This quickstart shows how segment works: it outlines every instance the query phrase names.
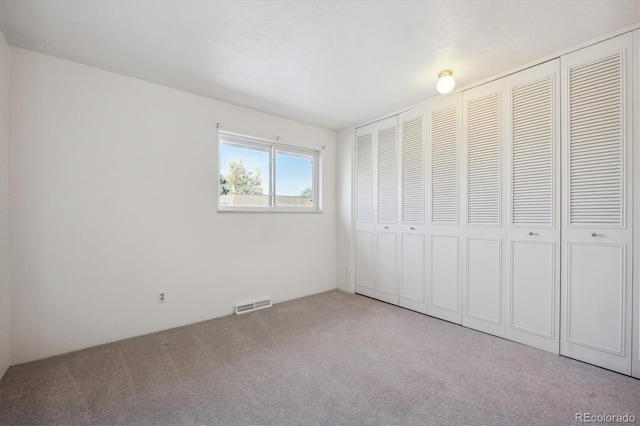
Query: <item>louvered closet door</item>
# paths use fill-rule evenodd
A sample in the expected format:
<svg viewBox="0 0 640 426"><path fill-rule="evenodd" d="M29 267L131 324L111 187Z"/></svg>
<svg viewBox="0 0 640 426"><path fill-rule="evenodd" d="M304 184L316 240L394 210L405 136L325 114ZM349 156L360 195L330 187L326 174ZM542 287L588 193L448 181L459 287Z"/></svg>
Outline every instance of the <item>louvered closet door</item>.
<svg viewBox="0 0 640 426"><path fill-rule="evenodd" d="M506 338L559 354L560 244L560 218L559 214L560 192L559 160L560 148L559 85L560 75L559 60L554 60L507 77L507 90L506 115L508 119L508 130L507 137L509 171L506 181L508 190L507 263L506 308L507 319Z"/></svg>
<svg viewBox="0 0 640 426"><path fill-rule="evenodd" d="M505 333L503 306L504 288L504 240L505 234L502 214L504 193L503 188L503 138L506 121L503 114L503 96L505 80L503 79L466 91L463 95L463 177L463 252L463 325L482 331L504 337Z"/></svg>
<svg viewBox="0 0 640 426"><path fill-rule="evenodd" d="M394 116L376 123L374 134L377 149L376 162L377 167L375 244L374 269L374 276L375 298L393 304L398 304L398 187L398 117Z"/></svg>
<svg viewBox="0 0 640 426"><path fill-rule="evenodd" d="M426 272L425 198L426 194L426 107L418 107L399 115L400 165L400 213L401 223L399 227L400 249L399 255L400 263L399 298L399 305L406 308L425 313L427 305Z"/></svg>
<svg viewBox="0 0 640 426"><path fill-rule="evenodd" d="M355 289L357 293L372 297L375 297L374 278L374 244L375 240L374 215L374 175L375 170L374 166L376 147L374 143L375 125L370 125L356 129L355 140L355 198L354 202L355 218Z"/></svg>
<svg viewBox="0 0 640 426"><path fill-rule="evenodd" d="M563 185L564 185L562 255L562 286L561 354L626 374L631 374L632 244L632 217L633 195L632 168L632 34L626 34L562 57L562 87Z"/></svg>
<svg viewBox="0 0 640 426"><path fill-rule="evenodd" d="M427 109L428 161L427 173L428 225L427 229L428 243L428 261L427 265L428 287L428 301L427 314L460 324L462 320L461 285L461 241L460 198L460 155L462 135L462 94L458 93L430 102Z"/></svg>

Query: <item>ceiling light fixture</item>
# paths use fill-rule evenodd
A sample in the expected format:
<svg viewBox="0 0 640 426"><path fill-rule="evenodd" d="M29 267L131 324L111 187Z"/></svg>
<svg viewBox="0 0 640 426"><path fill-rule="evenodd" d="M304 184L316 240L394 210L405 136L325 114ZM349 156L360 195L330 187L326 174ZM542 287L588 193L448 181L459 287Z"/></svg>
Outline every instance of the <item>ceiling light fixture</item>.
<svg viewBox="0 0 640 426"><path fill-rule="evenodd" d="M455 86L455 80L453 76L453 70L448 69L442 71L438 74L437 91L442 94L446 94L451 92Z"/></svg>

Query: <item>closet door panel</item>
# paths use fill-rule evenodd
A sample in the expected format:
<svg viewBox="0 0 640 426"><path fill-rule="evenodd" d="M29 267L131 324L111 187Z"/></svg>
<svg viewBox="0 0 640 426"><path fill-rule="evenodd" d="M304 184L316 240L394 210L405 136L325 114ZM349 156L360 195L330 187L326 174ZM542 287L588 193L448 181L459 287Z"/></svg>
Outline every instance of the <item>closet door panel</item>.
<svg viewBox="0 0 640 426"><path fill-rule="evenodd" d="M429 266L430 277L429 314L437 313L437 317L460 324L461 318L460 266L460 235L436 235L432 234L430 237L430 246L431 260Z"/></svg>
<svg viewBox="0 0 640 426"><path fill-rule="evenodd" d="M356 230L355 235L355 279L356 293L362 294L370 297L374 297L373 271L374 259L373 255L374 239L374 233L371 231L360 231Z"/></svg>
<svg viewBox="0 0 640 426"><path fill-rule="evenodd" d="M354 242L355 258L354 271L355 289L356 293L372 297L375 295L373 275L374 259L374 217L375 153L376 149L375 142L375 129L373 124L356 129L354 153L355 157L354 214L355 223Z"/></svg>
<svg viewBox="0 0 640 426"><path fill-rule="evenodd" d="M462 325L502 337L505 337L504 306L504 247L505 229L503 221L504 193L503 189L504 167L503 142L506 124L503 102L506 81L502 79L467 91L463 95L464 114L463 119L463 198L464 202L463 233L465 240L463 254L463 310Z"/></svg>
<svg viewBox="0 0 640 426"><path fill-rule="evenodd" d="M561 354L588 362L626 374L631 374L632 282L632 220L633 192L632 169L633 165L632 124L632 34L625 34L562 57L563 105L563 142L565 205L563 212L562 267L562 298L563 302Z"/></svg>
<svg viewBox="0 0 640 426"><path fill-rule="evenodd" d="M425 221L426 147L426 107L418 107L399 115L399 125L401 152L401 223L409 226L424 225Z"/></svg>
<svg viewBox="0 0 640 426"><path fill-rule="evenodd" d="M462 100L462 94L458 93L430 102L427 109L427 181L428 253L428 299L427 314L459 324L462 324L461 254L462 250L460 208L461 182Z"/></svg>
<svg viewBox="0 0 640 426"><path fill-rule="evenodd" d="M368 128L360 128L356 133L356 144L355 155L356 159L355 188L355 204L356 210L355 219L357 223L373 223L373 212L374 164L374 155L373 130L369 125Z"/></svg>
<svg viewBox="0 0 640 426"><path fill-rule="evenodd" d="M393 231L387 232L383 231L376 232L376 249L375 264L374 268L375 272L375 298L393 304L398 304L398 286L397 279L398 275L397 262L397 248L398 244L397 237L397 232Z"/></svg>
<svg viewBox="0 0 640 426"><path fill-rule="evenodd" d="M374 134L377 149L375 162L377 170L376 178L376 226L374 276L375 298L393 304L398 305L398 181L398 117L394 116L376 123Z"/></svg>
<svg viewBox="0 0 640 426"><path fill-rule="evenodd" d="M466 260L465 299L466 305L464 322L470 327L496 335L503 330L502 311L502 239L494 238L482 238L475 237L466 239Z"/></svg>
<svg viewBox="0 0 640 426"><path fill-rule="evenodd" d="M566 339L568 343L624 357L625 279L625 246L621 244L601 244L570 242L567 248L569 270L567 284L567 314Z"/></svg>
<svg viewBox="0 0 640 426"><path fill-rule="evenodd" d="M459 224L459 160L460 122L461 117L459 101L461 97L457 96L444 104L432 106L431 112L430 177L430 210L431 224L437 226L455 226Z"/></svg>
<svg viewBox="0 0 640 426"><path fill-rule="evenodd" d="M400 235L400 243L401 247L400 254L401 263L400 276L400 306L402 306L419 312L426 313L426 291L425 268L426 250L425 237L424 233L418 233L402 232Z"/></svg>
<svg viewBox="0 0 640 426"><path fill-rule="evenodd" d="M399 301L400 306L420 312L426 313L427 301L426 276L426 267L427 257L425 215L426 179L426 107L418 107L400 114L398 118L399 125L400 157L400 207L399 211L400 254Z"/></svg>
<svg viewBox="0 0 640 426"><path fill-rule="evenodd" d="M502 153L501 140L501 123L502 119L501 108L502 90L497 90L466 101L467 113L465 117L467 121L466 132L466 170L467 174L466 209L467 227L473 227L490 226L499 228L501 224L502 196L501 157Z"/></svg>
<svg viewBox="0 0 640 426"><path fill-rule="evenodd" d="M555 257L557 250L553 242L536 242L511 240L510 255L510 282L508 303L510 307L509 327L515 330L547 339L552 343L557 333L554 328L558 324L555 317L557 297L555 293L558 288L557 281L555 277L556 271ZM558 353L558 341L555 345L555 352Z"/></svg>
<svg viewBox="0 0 640 426"><path fill-rule="evenodd" d="M553 60L507 77L506 115L508 120L508 174L505 181L508 189L507 254L507 284L506 288L507 338L558 354L559 350L560 236L560 218L559 214L560 194L559 163L560 154L559 87L560 73L559 60Z"/></svg>
<svg viewBox="0 0 640 426"><path fill-rule="evenodd" d="M398 173L397 163L398 161L398 153L397 126L394 119L393 122L385 123L382 129L377 129L377 223L392 224L397 223Z"/></svg>

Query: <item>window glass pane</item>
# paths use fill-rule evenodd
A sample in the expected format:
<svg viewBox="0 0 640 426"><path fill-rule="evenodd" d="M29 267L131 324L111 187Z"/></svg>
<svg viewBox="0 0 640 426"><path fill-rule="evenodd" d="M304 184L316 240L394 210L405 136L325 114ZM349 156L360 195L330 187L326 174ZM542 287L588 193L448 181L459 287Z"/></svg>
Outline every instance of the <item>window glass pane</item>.
<svg viewBox="0 0 640 426"><path fill-rule="evenodd" d="M245 145L220 142L220 206L235 206L239 207L248 206L254 207L259 206L269 207L270 203L269 191L270 185L269 159L270 155L269 150Z"/></svg>
<svg viewBox="0 0 640 426"><path fill-rule="evenodd" d="M275 181L276 206L314 207L313 180L313 156L285 151L277 150L275 162Z"/></svg>

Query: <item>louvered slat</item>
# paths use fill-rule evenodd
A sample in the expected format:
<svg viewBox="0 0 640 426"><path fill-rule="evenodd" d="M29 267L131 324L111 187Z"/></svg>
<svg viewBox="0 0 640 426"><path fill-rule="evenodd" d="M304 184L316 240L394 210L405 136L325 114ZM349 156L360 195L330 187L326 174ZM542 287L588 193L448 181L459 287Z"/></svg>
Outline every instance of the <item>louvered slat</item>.
<svg viewBox="0 0 640 426"><path fill-rule="evenodd" d="M425 178L424 145L424 120L423 116L419 116L402 123L402 223L420 224L424 223L424 204Z"/></svg>
<svg viewBox="0 0 640 426"><path fill-rule="evenodd" d="M469 101L467 108L467 221L469 225L500 225L500 198L501 190L500 157L500 97L497 93L486 97Z"/></svg>
<svg viewBox="0 0 640 426"><path fill-rule="evenodd" d="M356 220L362 222L373 222L373 158L372 133L357 136L356 145L356 159L357 163L356 184Z"/></svg>
<svg viewBox="0 0 640 426"><path fill-rule="evenodd" d="M569 105L569 220L572 225L596 225L623 226L623 160L622 117L623 109L622 58L620 54L616 54L602 60L570 69L568 81Z"/></svg>
<svg viewBox="0 0 640 426"><path fill-rule="evenodd" d="M457 149L458 133L457 122L458 118L456 107L434 112L431 115L431 168L431 221L435 224L456 224L458 220L458 154Z"/></svg>
<svg viewBox="0 0 640 426"><path fill-rule="evenodd" d="M379 130L378 137L378 222L383 223L395 223L397 218L397 131L395 126L390 128Z"/></svg>
<svg viewBox="0 0 640 426"><path fill-rule="evenodd" d="M553 201L553 89L551 76L543 80L517 87L512 89L512 196L512 224L517 225L529 225L548 226L552 225Z"/></svg>

